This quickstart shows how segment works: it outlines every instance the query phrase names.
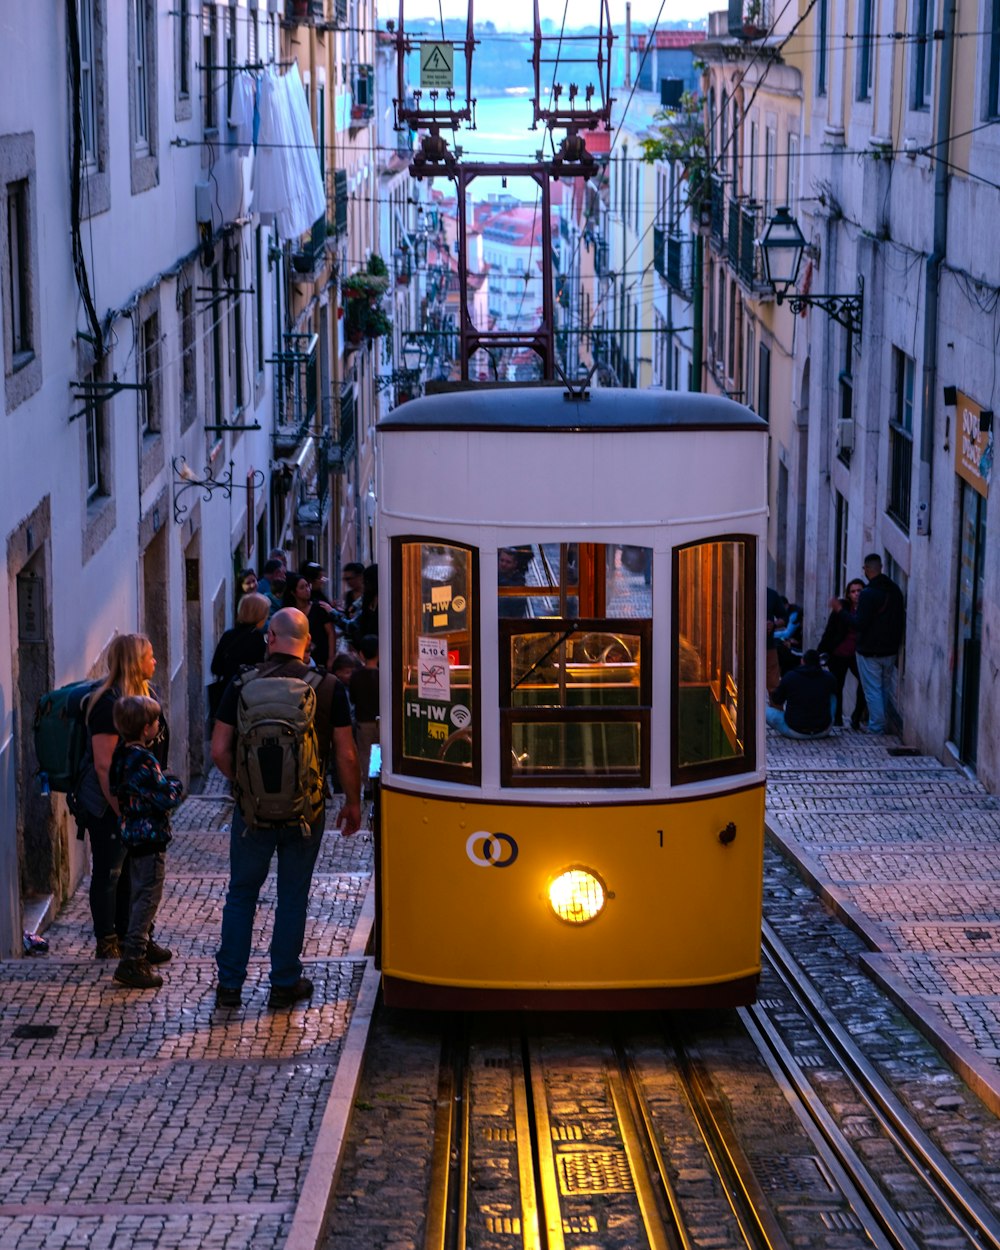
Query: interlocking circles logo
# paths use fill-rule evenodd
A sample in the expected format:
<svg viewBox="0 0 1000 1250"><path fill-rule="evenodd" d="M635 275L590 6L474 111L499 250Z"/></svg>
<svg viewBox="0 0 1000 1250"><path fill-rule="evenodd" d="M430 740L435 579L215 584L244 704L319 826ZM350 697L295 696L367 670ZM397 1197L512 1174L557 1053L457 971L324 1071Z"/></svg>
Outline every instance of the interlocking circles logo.
<svg viewBox="0 0 1000 1250"><path fill-rule="evenodd" d="M478 831L470 835L466 844L466 854L475 866L504 868L510 867L518 857L518 846L514 839L507 834Z"/></svg>

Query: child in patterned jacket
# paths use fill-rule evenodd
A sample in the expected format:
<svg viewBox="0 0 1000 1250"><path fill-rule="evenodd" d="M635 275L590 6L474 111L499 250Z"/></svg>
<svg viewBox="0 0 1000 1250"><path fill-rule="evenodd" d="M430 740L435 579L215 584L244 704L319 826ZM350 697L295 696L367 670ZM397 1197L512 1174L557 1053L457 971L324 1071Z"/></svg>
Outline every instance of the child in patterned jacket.
<svg viewBox="0 0 1000 1250"><path fill-rule="evenodd" d="M171 839L170 812L180 804L184 787L179 778L163 771L148 747L157 735L161 709L157 700L143 695L118 698L113 709L115 727L120 737L110 766L110 786L120 810L120 835L129 852L130 904L128 931L122 943L122 958L114 974L115 981L132 988L148 989L161 987L163 978L152 969L146 957L150 933L163 890L165 871L165 851Z"/></svg>

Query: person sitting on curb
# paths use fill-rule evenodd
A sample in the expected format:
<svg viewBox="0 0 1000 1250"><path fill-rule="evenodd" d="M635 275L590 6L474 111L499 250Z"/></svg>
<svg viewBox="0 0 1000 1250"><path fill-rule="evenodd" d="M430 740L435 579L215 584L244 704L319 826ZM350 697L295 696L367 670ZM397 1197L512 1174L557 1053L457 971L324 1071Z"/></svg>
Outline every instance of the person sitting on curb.
<svg viewBox="0 0 1000 1250"><path fill-rule="evenodd" d="M766 724L788 738L799 739L810 739L828 736L832 727L837 688L836 679L821 666L819 652L810 649L804 654L802 664L786 673L770 697L771 706L766 709Z"/></svg>

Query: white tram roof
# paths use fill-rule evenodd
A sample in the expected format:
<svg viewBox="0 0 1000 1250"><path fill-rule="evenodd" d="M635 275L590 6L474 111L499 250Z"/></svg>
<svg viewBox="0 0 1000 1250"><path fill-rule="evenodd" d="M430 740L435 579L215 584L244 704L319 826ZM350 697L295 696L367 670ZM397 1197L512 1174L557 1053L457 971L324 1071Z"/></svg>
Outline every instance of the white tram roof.
<svg viewBox="0 0 1000 1250"><path fill-rule="evenodd" d="M460 430L578 432L736 430L767 430L767 423L745 406L723 397L697 393L660 390L602 389L591 391L586 399L571 398L563 386L493 386L471 383L468 388L434 394L400 405L378 423L379 432L426 430Z"/></svg>

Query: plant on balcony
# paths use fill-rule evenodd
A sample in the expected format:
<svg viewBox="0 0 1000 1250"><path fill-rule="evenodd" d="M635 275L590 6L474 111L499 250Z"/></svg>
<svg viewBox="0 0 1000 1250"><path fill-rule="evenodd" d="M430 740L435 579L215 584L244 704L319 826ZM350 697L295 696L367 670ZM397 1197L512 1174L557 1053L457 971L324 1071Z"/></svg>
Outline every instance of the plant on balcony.
<svg viewBox="0 0 1000 1250"><path fill-rule="evenodd" d="M643 160L651 164L657 161L676 161L680 166L685 185L683 192L684 204L696 213L708 192L709 158L704 123L703 102L689 91L681 96L678 108L660 110L655 114L654 137L642 140Z"/></svg>
<svg viewBox="0 0 1000 1250"><path fill-rule="evenodd" d="M356 345L366 338L371 339L388 333L391 328L391 322L381 306L381 298L389 289L390 279L387 267L380 256L373 254L369 259L365 268L346 277L343 282L343 292L345 303L346 334L349 342Z"/></svg>

